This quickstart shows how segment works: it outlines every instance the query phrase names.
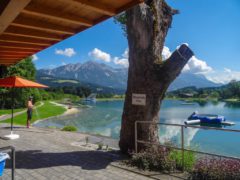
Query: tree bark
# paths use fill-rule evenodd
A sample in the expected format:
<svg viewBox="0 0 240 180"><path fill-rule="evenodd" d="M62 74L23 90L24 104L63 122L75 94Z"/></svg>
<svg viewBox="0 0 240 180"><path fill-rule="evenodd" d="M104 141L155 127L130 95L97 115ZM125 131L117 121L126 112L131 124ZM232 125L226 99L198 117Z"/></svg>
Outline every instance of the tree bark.
<svg viewBox="0 0 240 180"><path fill-rule="evenodd" d="M166 36L172 21L172 17L177 11L168 6L164 0L148 0L143 3L131 9L126 12L127 20L127 31L129 47L129 59L128 82L123 113L122 116L122 121L119 144L121 151L125 153L133 151L135 147L134 142L135 134L134 127L135 121L144 121L159 122L159 113L162 100L167 89L173 80L178 76L185 65L194 53L185 44L181 45L179 49L174 52L169 59L163 61L161 56ZM158 135L158 128L159 127L147 124L139 124L137 131L138 135L138 139L145 140L143 141L159 142ZM146 106L134 105L132 103L132 93L141 94L146 94ZM146 147L143 145L139 146L138 150L140 151Z"/></svg>

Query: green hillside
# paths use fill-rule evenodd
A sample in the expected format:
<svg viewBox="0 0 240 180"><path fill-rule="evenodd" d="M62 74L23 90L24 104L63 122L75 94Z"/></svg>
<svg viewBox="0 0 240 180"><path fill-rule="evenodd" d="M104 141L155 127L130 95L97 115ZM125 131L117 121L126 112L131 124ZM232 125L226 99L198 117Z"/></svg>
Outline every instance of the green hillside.
<svg viewBox="0 0 240 180"><path fill-rule="evenodd" d="M231 81L229 84L218 87L198 88L194 87L194 86L182 88L174 91L168 92L167 95L168 98L176 98L195 99L213 99L233 101L239 101L240 99L240 80L239 82L235 81Z"/></svg>

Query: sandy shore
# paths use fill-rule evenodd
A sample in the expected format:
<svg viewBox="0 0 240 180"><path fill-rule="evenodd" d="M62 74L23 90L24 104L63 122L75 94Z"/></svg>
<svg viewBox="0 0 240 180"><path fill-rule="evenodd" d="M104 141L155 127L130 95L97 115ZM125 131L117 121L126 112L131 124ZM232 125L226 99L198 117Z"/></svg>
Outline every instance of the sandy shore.
<svg viewBox="0 0 240 180"><path fill-rule="evenodd" d="M70 109L69 110L68 105L66 105L58 103L52 101L49 103L55 104L55 105L64 107L66 110L64 113L64 114L61 115L69 115L76 114L82 111L81 110L80 108L73 107Z"/></svg>

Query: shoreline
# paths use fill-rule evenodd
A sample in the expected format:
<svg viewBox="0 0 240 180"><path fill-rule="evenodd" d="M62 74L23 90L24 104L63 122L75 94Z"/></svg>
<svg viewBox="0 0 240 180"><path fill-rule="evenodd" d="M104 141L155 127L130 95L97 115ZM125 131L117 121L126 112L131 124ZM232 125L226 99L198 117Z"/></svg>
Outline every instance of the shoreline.
<svg viewBox="0 0 240 180"><path fill-rule="evenodd" d="M59 103L52 101L49 102L57 106L61 106L65 108L67 110L61 115L58 116L69 115L71 115L76 114L81 112L81 109L76 107L73 107L69 108L69 106L64 104Z"/></svg>
<svg viewBox="0 0 240 180"><path fill-rule="evenodd" d="M66 110L63 114L55 116L53 116L46 118L37 120L33 123L31 124L34 125L42 121L48 120L54 118L59 118L71 115L77 114L81 112L82 110L81 108L73 107L70 109L69 110L68 105L66 105L52 101L49 102L57 106L61 106L65 108Z"/></svg>

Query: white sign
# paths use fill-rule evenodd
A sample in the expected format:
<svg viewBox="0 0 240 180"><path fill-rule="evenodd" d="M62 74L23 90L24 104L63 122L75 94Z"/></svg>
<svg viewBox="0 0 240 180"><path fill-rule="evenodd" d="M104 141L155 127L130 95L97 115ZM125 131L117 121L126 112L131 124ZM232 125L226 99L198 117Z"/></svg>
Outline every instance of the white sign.
<svg viewBox="0 0 240 180"><path fill-rule="evenodd" d="M146 94L137 94L133 93L132 96L132 104L134 105L138 105L145 106L146 104Z"/></svg>

